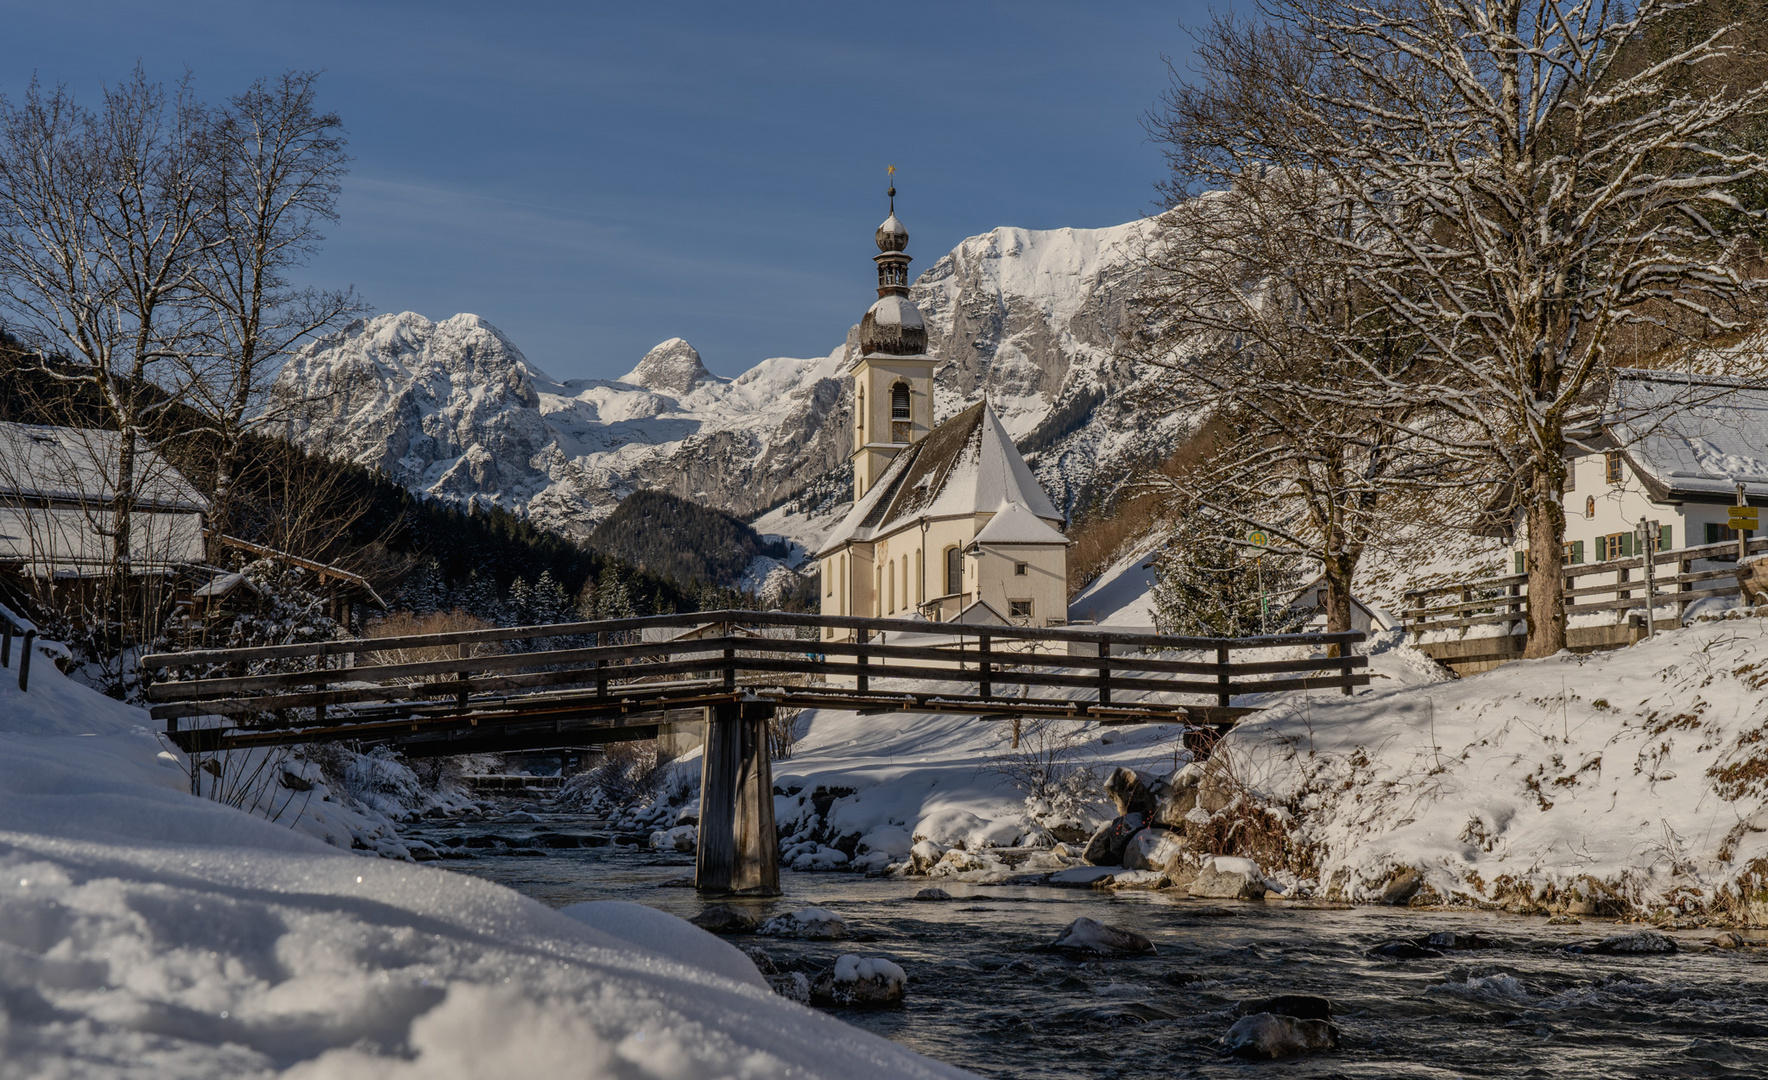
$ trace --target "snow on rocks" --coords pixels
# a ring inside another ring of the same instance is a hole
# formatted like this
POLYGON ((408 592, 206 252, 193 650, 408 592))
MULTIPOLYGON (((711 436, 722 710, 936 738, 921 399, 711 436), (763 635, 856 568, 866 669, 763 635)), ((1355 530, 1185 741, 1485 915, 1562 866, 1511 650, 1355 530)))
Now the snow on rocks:
POLYGON ((648 843, 651 850, 663 852, 693 853, 697 848, 698 831, 696 826, 684 825, 665 830, 659 830, 651 833, 648 843))
POLYGON ((1098 955, 1139 955, 1152 954, 1155 949, 1151 941, 1144 935, 1100 922, 1087 916, 1075 920, 1044 948, 1050 951, 1098 955))
POLYGON ((1239 899, 1246 900, 1263 899, 1267 889, 1267 879, 1262 869, 1253 860, 1235 857, 1215 856, 1204 861, 1196 877, 1187 888, 1188 894, 1194 897, 1214 899, 1239 899))
POLYGON ((849 936, 848 925, 840 916, 824 908, 812 907, 770 918, 761 924, 755 933, 761 936, 781 937, 818 940, 837 940, 849 936))
POLYGON ((809 1000, 817 1005, 878 1007, 900 1005, 905 995, 908 978, 901 967, 888 959, 876 957, 862 958, 851 953, 839 957, 830 969, 811 983, 809 1000))

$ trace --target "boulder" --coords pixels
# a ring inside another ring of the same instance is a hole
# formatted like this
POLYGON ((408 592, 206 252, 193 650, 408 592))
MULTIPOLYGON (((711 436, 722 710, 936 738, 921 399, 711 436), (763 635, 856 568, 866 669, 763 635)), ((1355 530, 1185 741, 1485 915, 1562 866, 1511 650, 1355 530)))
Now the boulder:
POLYGON ((1134 814, 1149 817, 1155 809, 1155 799, 1148 786, 1134 770, 1118 767, 1111 772, 1104 786, 1105 794, 1112 800, 1119 816, 1134 814))
POLYGON ((1189 813, 1197 806, 1198 790, 1203 774, 1203 767, 1195 764, 1189 764, 1157 783, 1157 799, 1151 822, 1177 829, 1182 829, 1189 813))
POLYGON ((1331 1002, 1322 996, 1286 994, 1270 998, 1238 1002, 1235 1016, 1242 1017, 1262 1013, 1312 1020, 1331 1020, 1331 1002))
POLYGON ((1082 917, 1073 922, 1044 948, 1052 951, 1092 955, 1151 955, 1155 950, 1151 941, 1143 935, 1099 922, 1090 918, 1082 917))
POLYGON ((848 936, 848 927, 840 917, 824 908, 809 908, 773 917, 762 923, 755 932, 762 936, 785 937, 815 940, 837 940, 848 936))
POLYGON ((668 852, 692 853, 696 850, 698 830, 696 826, 684 825, 664 830, 660 830, 652 833, 649 838, 649 845, 652 850, 668 852))
POLYGON ((799 1004, 810 1005, 812 1001, 811 984, 807 976, 800 972, 783 972, 764 976, 773 992, 799 1004))
POLYGON ((1213 899, 1240 899, 1247 900, 1262 899, 1266 891, 1266 879, 1262 870, 1253 860, 1222 856, 1207 859, 1187 889, 1189 896, 1213 899))
POLYGON ((924 840, 914 843, 909 853, 911 873, 924 875, 928 873, 934 865, 940 861, 944 854, 944 850, 930 840, 924 840))
POLYGON ((757 926, 757 919, 748 913, 728 905, 719 904, 708 907, 688 921, 711 933, 724 935, 753 933, 757 926))
POLYGON ((1101 827, 1089 841, 1082 857, 1087 863, 1097 866, 1121 865, 1124 850, 1130 838, 1144 828, 1145 822, 1142 814, 1125 814, 1101 827))
POLYGON ((1669 954, 1678 952, 1678 947, 1674 939, 1656 929, 1644 928, 1639 930, 1606 938, 1596 945, 1593 951, 1604 954, 1620 955, 1669 954))
POLYGON ((1237 1057, 1267 1060, 1301 1055, 1336 1049, 1338 1044, 1338 1030, 1325 1020, 1306 1019, 1266 1012, 1260 1012, 1245 1016, 1235 1022, 1224 1037, 1224 1043, 1228 1052, 1237 1057))
POLYGON ((918 901, 943 902, 952 900, 953 898, 950 893, 943 889, 934 887, 920 889, 911 899, 918 901))
POLYGON ((1392 906, 1405 904, 1417 894, 1424 883, 1422 874, 1416 868, 1405 866, 1397 869, 1383 887, 1380 898, 1381 903, 1392 906))
POLYGON ((851 953, 838 957, 832 968, 818 976, 809 986, 810 1003, 825 1006, 846 1006, 879 1007, 901 1005, 906 989, 906 975, 902 968, 888 959, 877 957, 862 958, 851 953))
POLYGON ((1156 828, 1146 828, 1135 834, 1126 845, 1122 857, 1122 865, 1129 870, 1146 870, 1166 872, 1175 861, 1184 861, 1189 855, 1190 851, 1180 836, 1166 829, 1156 828))

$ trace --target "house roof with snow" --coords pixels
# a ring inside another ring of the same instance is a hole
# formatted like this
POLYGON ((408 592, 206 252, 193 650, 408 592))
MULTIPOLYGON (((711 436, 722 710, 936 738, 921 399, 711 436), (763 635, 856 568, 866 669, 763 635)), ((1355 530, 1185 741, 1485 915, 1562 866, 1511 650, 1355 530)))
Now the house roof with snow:
POLYGON ((1603 427, 1623 451, 1654 501, 1733 502, 1740 482, 1751 499, 1768 500, 1768 385, 1752 381, 1658 371, 1624 370, 1617 373, 1603 427))
POLYGON ((1000 535, 1034 536, 1038 539, 996 540, 1001 543, 1046 543, 1067 542, 1055 528, 1063 519, 1028 467, 990 405, 985 401, 954 415, 897 455, 885 472, 826 539, 818 556, 828 554, 853 541, 870 542, 925 519, 1011 512, 1000 535), (1035 531, 1025 519, 1044 525, 1044 531, 1035 531))
MULTIPOLYGON (((0 422, 0 500, 29 500, 34 502, 94 504, 111 502, 115 498, 117 465, 123 444, 121 433, 105 430, 0 422)), ((133 505, 138 509, 205 513, 210 505, 181 473, 145 444, 138 444, 135 459, 135 492, 133 505)))

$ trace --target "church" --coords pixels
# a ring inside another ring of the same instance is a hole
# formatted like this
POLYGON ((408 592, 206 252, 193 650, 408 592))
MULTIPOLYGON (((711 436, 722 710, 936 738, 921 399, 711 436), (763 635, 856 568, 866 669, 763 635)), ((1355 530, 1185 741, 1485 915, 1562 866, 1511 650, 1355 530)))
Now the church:
MULTIPOLYGON (((908 295, 908 232, 894 212, 895 188, 890 187, 890 214, 876 231, 878 298, 860 322, 858 355, 852 366, 854 505, 819 550, 823 614, 1047 626, 1066 622, 1068 541, 1061 531, 1064 520, 1032 473, 987 400, 934 425, 934 357, 929 355, 923 317, 908 295)), ((849 637, 850 631, 825 630, 828 637, 849 637)))

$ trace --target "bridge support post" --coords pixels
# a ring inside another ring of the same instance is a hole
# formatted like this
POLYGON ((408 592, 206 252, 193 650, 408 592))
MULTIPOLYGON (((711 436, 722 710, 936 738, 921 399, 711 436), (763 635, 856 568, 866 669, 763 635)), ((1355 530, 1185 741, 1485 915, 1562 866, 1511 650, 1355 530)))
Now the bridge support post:
POLYGON ((767 724, 774 710, 770 702, 732 702, 707 708, 695 882, 697 892, 715 894, 739 892, 756 896, 779 894, 778 843, 774 812, 767 724))

